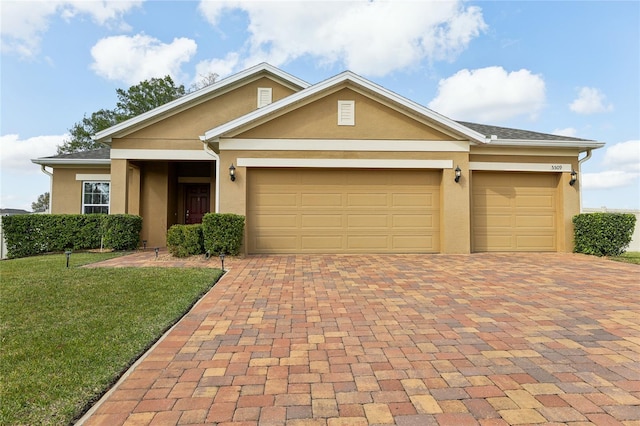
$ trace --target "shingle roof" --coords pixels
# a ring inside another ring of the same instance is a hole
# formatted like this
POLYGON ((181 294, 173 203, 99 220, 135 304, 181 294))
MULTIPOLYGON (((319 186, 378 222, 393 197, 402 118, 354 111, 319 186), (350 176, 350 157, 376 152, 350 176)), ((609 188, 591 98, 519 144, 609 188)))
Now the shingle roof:
POLYGON ((106 147, 93 150, 63 154, 40 158, 41 160, 52 159, 85 159, 89 160, 104 159, 110 159, 110 148, 106 147))
POLYGON ((533 141, 537 140, 552 141, 556 140, 569 141, 590 141, 592 140, 557 135, 524 130, 488 125, 467 122, 461 121, 457 121, 458 123, 484 135, 488 138, 495 134, 499 139, 506 140, 529 140, 533 141))

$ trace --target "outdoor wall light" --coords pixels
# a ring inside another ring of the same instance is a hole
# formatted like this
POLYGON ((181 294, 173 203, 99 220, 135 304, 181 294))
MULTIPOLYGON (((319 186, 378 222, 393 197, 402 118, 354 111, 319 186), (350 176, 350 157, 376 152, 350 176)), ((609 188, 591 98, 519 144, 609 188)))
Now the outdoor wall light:
POLYGON ((231 182, 236 180, 235 171, 236 170, 233 164, 234 163, 232 163, 229 168, 229 174, 231 182))
POLYGON ((460 180, 461 176, 461 170, 458 165, 455 170, 455 177, 454 179, 457 184, 460 180))
POLYGON ((225 256, 224 252, 221 252, 219 256, 221 261, 221 266, 222 272, 225 272, 224 267, 224 262, 225 256))
POLYGON ((69 265, 70 257, 72 253, 72 251, 71 250, 67 250, 64 252, 66 256, 66 266, 68 269, 69 265))
POLYGON ((569 184, 572 186, 574 185, 577 180, 577 173, 572 167, 572 171, 571 171, 569 184))

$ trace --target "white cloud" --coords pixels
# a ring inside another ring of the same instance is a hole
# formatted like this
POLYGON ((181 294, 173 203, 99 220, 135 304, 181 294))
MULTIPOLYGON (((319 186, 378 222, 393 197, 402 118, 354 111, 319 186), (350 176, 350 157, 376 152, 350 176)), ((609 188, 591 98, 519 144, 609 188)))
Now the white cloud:
POLYGON ((220 77, 224 77, 233 73, 237 66, 240 59, 238 53, 232 52, 227 55, 224 59, 215 59, 202 61, 197 64, 193 83, 197 83, 204 77, 212 73, 216 74, 220 77))
POLYGON ((372 76, 381 76, 396 70, 418 65, 425 58, 432 60, 450 60, 467 47, 471 40, 487 29, 480 8, 455 1, 446 2, 336 1, 317 2, 215 1, 201 1, 199 8, 211 25, 217 25, 225 13, 239 10, 248 14, 250 38, 242 56, 246 58, 239 67, 249 66, 264 60, 276 66, 306 55, 311 55, 321 64, 342 64, 352 71, 372 76))
POLYGON ((561 129, 557 129, 553 130, 552 134, 562 136, 573 137, 577 137, 577 131, 575 128, 569 127, 567 128, 561 129))
POLYGON ((640 140, 631 140, 612 145, 606 148, 602 164, 603 164, 606 170, 596 173, 585 173, 582 178, 583 189, 608 189, 632 185, 640 178, 640 140))
POLYGON ((2 9, 0 31, 0 45, 3 52, 14 52, 25 58, 34 57, 38 52, 42 37, 48 29, 50 20, 57 15, 68 20, 80 15, 88 15, 97 24, 117 27, 121 30, 128 27, 122 19, 124 14, 133 8, 141 5, 143 1, 91 1, 81 0, 71 1, 49 0, 47 1, 2 1, 2 9))
POLYGON ((501 67, 495 66, 473 70, 463 69, 452 76, 439 81, 437 96, 427 105, 437 112, 458 120, 478 121, 488 123, 493 123, 505 120, 520 115, 526 115, 534 119, 545 104, 545 83, 541 76, 524 69, 518 71, 508 72, 501 67))
POLYGON ((187 38, 176 38, 170 43, 163 43, 159 40, 143 34, 132 36, 115 36, 102 39, 92 47, 91 52, 94 61, 91 65, 92 69, 99 75, 110 80, 122 81, 132 85, 144 80, 155 77, 159 78, 169 75, 175 80, 181 80, 181 64, 188 61, 195 55, 197 48, 195 41, 187 38))
POLYGON ((61 145, 68 135, 57 135, 37 136, 21 140, 18 134, 0 135, 1 167, 3 174, 7 172, 23 174, 31 174, 40 173, 39 166, 33 164, 30 160, 36 158, 55 155, 57 150, 57 145, 61 145))
POLYGON ((606 148, 604 156, 603 164, 609 168, 617 170, 621 170, 629 172, 640 172, 640 140, 632 140, 624 142, 618 143, 606 148))
POLYGON ((613 104, 605 104, 606 97, 598 88, 583 87, 580 88, 578 97, 569 105, 571 111, 581 114, 589 114, 607 112, 613 110, 613 104))
POLYGON ((581 178, 581 182, 582 188, 586 190, 601 189, 609 189, 626 186, 633 184, 634 180, 638 178, 639 174, 622 171, 610 170, 596 173, 584 173, 581 178))

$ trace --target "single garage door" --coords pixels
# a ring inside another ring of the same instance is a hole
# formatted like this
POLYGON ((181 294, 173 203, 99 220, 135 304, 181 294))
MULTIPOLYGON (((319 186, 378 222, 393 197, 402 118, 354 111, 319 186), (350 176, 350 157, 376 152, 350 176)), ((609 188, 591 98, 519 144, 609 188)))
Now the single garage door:
POLYGON ((557 211, 558 205, 557 188, 559 175, 555 173, 491 172, 476 171, 472 175, 473 237, 473 250, 477 252, 496 251, 556 251, 557 229, 557 211))
POLYGON ((439 231, 440 189, 441 172, 420 170, 262 169, 257 168, 248 170, 248 195, 247 206, 248 249, 250 253, 386 253, 439 252, 439 231))

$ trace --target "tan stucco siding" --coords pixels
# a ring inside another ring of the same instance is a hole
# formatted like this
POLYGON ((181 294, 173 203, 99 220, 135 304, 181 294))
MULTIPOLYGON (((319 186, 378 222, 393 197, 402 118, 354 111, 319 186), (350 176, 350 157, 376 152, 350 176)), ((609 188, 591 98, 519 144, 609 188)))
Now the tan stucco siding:
POLYGON ((173 115, 128 135, 126 139, 153 139, 155 145, 155 140, 188 139, 196 140, 207 131, 231 120, 239 117, 257 109, 257 94, 258 88, 272 87, 273 102, 293 93, 293 90, 265 77, 264 77, 220 95, 208 101, 192 107, 182 112, 173 115))
POLYGON ((52 200, 51 213, 56 214, 78 214, 82 213, 82 181, 76 179, 76 174, 110 174, 109 168, 54 168, 53 173, 53 183, 52 187, 53 195, 52 200))
POLYGON ((113 139, 111 146, 112 149, 130 149, 171 150, 202 150, 203 148, 201 141, 196 137, 189 139, 184 138, 178 139, 167 139, 165 138, 151 139, 131 138, 127 138, 117 139, 113 139))
POLYGON ((376 100, 347 88, 340 90, 294 110, 268 122, 246 131, 235 137, 241 138, 262 138, 271 139, 280 138, 303 139, 307 138, 328 139, 379 139, 430 140, 452 140, 453 138, 425 124, 419 122, 414 118, 382 104, 376 100), (338 104, 339 100, 355 100, 355 126, 338 126, 338 104))

